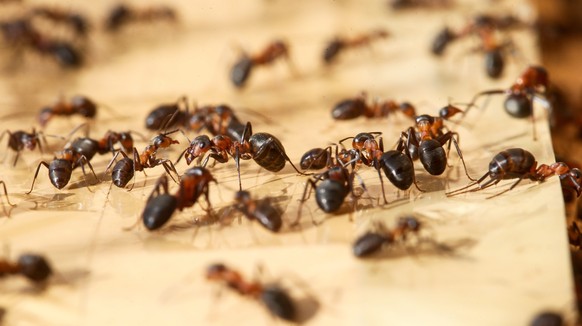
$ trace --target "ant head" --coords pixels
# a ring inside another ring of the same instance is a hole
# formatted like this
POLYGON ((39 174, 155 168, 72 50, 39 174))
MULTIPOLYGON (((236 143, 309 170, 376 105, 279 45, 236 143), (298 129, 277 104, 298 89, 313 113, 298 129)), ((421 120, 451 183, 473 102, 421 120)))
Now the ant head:
POLYGON ((331 64, 336 58, 345 45, 343 41, 341 39, 335 38, 329 42, 323 53, 323 61, 327 64, 331 64))
POLYGON ((464 111, 450 104, 447 105, 439 110, 439 117, 441 117, 443 119, 447 120, 459 113, 463 113, 464 111))
POLYGON ((364 132, 358 134, 353 138, 352 147, 355 149, 363 149, 365 145, 366 142, 370 140, 375 140, 374 134, 372 133, 364 132))
POLYGON ((533 111, 531 99, 524 93, 515 93, 508 95, 504 103, 504 107, 507 113, 513 117, 518 118, 525 118, 531 116, 533 111))
POLYGON ((18 262, 19 269, 21 274, 30 280, 34 282, 40 282, 44 281, 52 274, 52 270, 49 264, 45 258, 39 255, 31 254, 24 254, 19 257, 18 262))
POLYGON ((83 63, 83 58, 81 54, 73 45, 66 42, 55 42, 50 44, 47 52, 53 55, 54 57, 61 66, 65 68, 76 68, 80 67, 83 63))
POLYGON ((399 105, 400 112, 401 112, 405 115, 410 118, 415 118, 416 116, 416 110, 414 106, 410 103, 408 102, 404 102, 399 105))
POLYGON ((205 153, 211 148, 212 144, 212 142, 210 138, 206 135, 200 135, 193 139, 190 145, 191 150, 189 150, 189 152, 194 158, 204 154, 205 153))
POLYGON ((113 31, 119 29, 123 24, 127 22, 131 15, 131 11, 129 7, 124 4, 119 4, 110 11, 109 15, 106 19, 106 30, 113 31))
POLYGON ((240 190, 242 191, 237 191, 235 194, 235 201, 239 203, 246 203, 250 201, 251 199, 251 195, 248 191, 240 190))
POLYGON ((449 43, 451 43, 456 37, 456 36, 448 27, 444 27, 437 35, 433 41, 431 50, 434 55, 441 56, 444 52, 449 43))
POLYGON ((95 116, 97 111, 97 105, 91 100, 84 96, 76 96, 71 99, 72 106, 73 105, 78 113, 85 117, 86 117, 90 118, 95 116))
POLYGON ((224 264, 220 263, 216 263, 209 266, 206 271, 206 278, 210 280, 212 280, 221 279, 220 275, 221 275, 229 270, 224 264))
POLYGON ((538 87, 543 87, 545 91, 546 90, 548 89, 549 85, 549 76, 547 71, 544 67, 540 66, 533 66, 528 69, 532 77, 533 81, 537 88, 538 87))
POLYGON ((167 135, 175 132, 178 130, 174 130, 174 131, 163 133, 165 134, 160 134, 157 136, 152 140, 152 144, 157 148, 166 148, 170 146, 172 144, 178 144, 179 142, 167 136, 167 135))
POLYGON ((424 114, 416 117, 415 122, 419 130, 425 130, 426 128, 430 128, 431 125, 434 124, 435 120, 434 117, 424 114))

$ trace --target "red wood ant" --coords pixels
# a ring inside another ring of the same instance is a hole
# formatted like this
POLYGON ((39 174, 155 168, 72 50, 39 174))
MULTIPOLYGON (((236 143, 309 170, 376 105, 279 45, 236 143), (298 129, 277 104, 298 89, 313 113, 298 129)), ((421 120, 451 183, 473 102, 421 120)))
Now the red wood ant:
POLYGON ((105 29, 111 32, 120 30, 121 28, 134 22, 144 22, 165 20, 172 21, 172 22, 177 20, 177 14, 173 8, 166 6, 159 6, 147 8, 132 8, 125 4, 118 4, 111 9, 105 21, 105 29))
POLYGON ((475 95, 464 112, 464 116, 480 97, 498 94, 506 94, 507 96, 504 103, 504 107, 507 113, 516 118, 524 118, 528 117, 532 118, 533 136, 535 141, 537 139, 536 135, 533 111, 533 99, 539 99, 550 108, 550 102, 545 98, 549 85, 549 77, 546 69, 540 66, 529 66, 509 89, 496 89, 483 91, 475 95))
POLYGON ((174 144, 178 144, 179 142, 167 136, 175 131, 160 134, 153 138, 151 144, 147 146, 140 155, 135 147, 133 147, 133 159, 129 158, 127 154, 121 150, 116 152, 112 159, 106 167, 106 173, 120 154, 124 157, 114 165, 112 172, 112 181, 116 186, 121 188, 125 187, 134 176, 135 171, 144 171, 145 168, 152 168, 161 164, 174 181, 175 180, 171 173, 174 172, 177 176, 178 174, 172 162, 167 159, 159 159, 155 157, 159 148, 166 148, 174 144))
POLYGON ((72 12, 68 10, 54 7, 42 6, 38 6, 31 9, 30 14, 31 17, 41 17, 54 22, 61 23, 65 24, 71 27, 74 32, 79 36, 84 37, 86 36, 89 30, 90 26, 87 17, 80 13, 76 12, 72 12))
POLYGON ((273 204, 272 198, 268 197, 258 200, 253 199, 248 191, 238 191, 235 195, 235 203, 234 207, 246 216, 250 220, 255 220, 268 230, 276 233, 282 228, 282 211, 273 204))
POLYGON ((362 115, 368 118, 373 118, 386 117, 395 112, 401 112, 406 116, 413 119, 416 115, 416 111, 413 105, 407 102, 404 102, 399 104, 392 100, 382 101, 381 102, 375 101, 369 106, 366 102, 366 94, 362 92, 362 94, 354 98, 343 100, 336 104, 333 108, 331 112, 332 117, 336 120, 345 120, 354 119, 362 115))
POLYGON ((148 198, 145 209, 142 214, 142 220, 145 227, 150 231, 158 229, 165 225, 177 209, 181 211, 185 208, 193 206, 198 200, 200 196, 204 195, 209 206, 208 211, 212 210, 211 209, 209 198, 209 186, 210 182, 217 182, 208 170, 202 167, 196 167, 186 170, 180 179, 180 189, 173 195, 168 194, 168 180, 166 175, 162 175, 157 181, 153 191, 148 198))
POLYGON ((66 68, 76 68, 82 65, 83 59, 81 54, 74 46, 67 42, 50 38, 39 33, 30 23, 28 19, 17 19, 6 22, 0 22, 0 30, 5 40, 9 43, 17 48, 21 47, 31 49, 42 55, 50 56, 57 61, 60 66, 66 68))
POLYGON ((12 262, 5 260, 0 260, 0 278, 6 276, 19 274, 35 284, 41 284, 47 280, 52 274, 52 268, 46 259, 42 256, 34 254, 24 254, 20 255, 17 262, 12 262))
MULTIPOLYGON (((206 136, 199 136, 194 139, 178 159, 179 160, 183 154, 188 162, 209 152, 209 156, 221 163, 227 163, 229 155, 233 157, 236 164, 239 181, 239 190, 243 190, 240 175, 240 159, 246 160, 253 159, 260 166, 271 172, 278 172, 284 168, 286 162, 290 163, 297 173, 304 175, 304 173, 298 170, 287 155, 283 146, 279 140, 273 135, 266 133, 259 133, 253 134, 251 122, 247 123, 239 141, 234 141, 227 136, 215 136, 213 140, 206 136)), ((203 162, 206 164, 208 158, 203 162)))
POLYGON ((323 55, 323 60, 326 64, 330 64, 334 62, 337 58, 339 54, 347 49, 352 48, 361 47, 365 45, 369 45, 373 41, 386 38, 391 35, 386 30, 382 29, 378 29, 358 36, 350 39, 337 37, 330 41, 324 50, 323 55))
POLYGON ((230 74, 230 79, 236 88, 243 88, 251 74, 253 67, 272 64, 275 61, 280 58, 286 59, 289 66, 293 69, 289 56, 289 48, 287 44, 279 39, 270 43, 266 48, 254 55, 249 55, 243 52, 241 56, 231 69, 230 74))
POLYGON ((43 152, 41 142, 41 137, 42 133, 37 131, 33 128, 31 133, 26 132, 21 130, 13 132, 6 130, 0 134, 0 142, 6 133, 8 136, 8 147, 17 153, 12 166, 16 166, 21 151, 25 149, 33 151, 38 146, 39 150, 42 155, 43 152))
POLYGON ((477 180, 464 187, 447 193, 446 196, 455 196, 464 193, 478 191, 489 187, 496 184, 505 179, 519 179, 507 189, 487 198, 496 197, 513 189, 524 179, 528 179, 541 182, 550 177, 556 175, 567 180, 568 184, 575 190, 579 197, 582 191, 579 169, 570 169, 564 162, 557 162, 550 165, 542 164, 538 166, 534 156, 529 152, 520 148, 510 148, 495 155, 489 164, 489 171, 477 180), (488 177, 490 178, 486 182, 482 183, 488 177))
POLYGON ((206 279, 211 281, 222 282, 228 287, 241 295, 250 297, 264 304, 271 314, 288 321, 295 321, 297 318, 296 306, 291 297, 284 289, 277 285, 273 284, 262 284, 258 282, 249 282, 245 281, 240 273, 222 264, 211 264, 206 271, 206 279))
POLYGON ((43 108, 38 115, 38 121, 41 126, 45 127, 49 120, 54 116, 69 116, 77 114, 90 119, 94 118, 97 113, 97 106, 95 102, 84 96, 74 96, 68 101, 61 97, 55 104, 43 108))
POLYGON ((355 241, 352 247, 353 252, 356 257, 363 258, 371 255, 381 250, 385 246, 392 245, 397 242, 401 242, 405 241, 409 234, 417 234, 421 230, 422 224, 416 217, 411 216, 400 217, 394 229, 388 229, 384 224, 379 222, 374 225, 376 230, 366 232, 355 241))

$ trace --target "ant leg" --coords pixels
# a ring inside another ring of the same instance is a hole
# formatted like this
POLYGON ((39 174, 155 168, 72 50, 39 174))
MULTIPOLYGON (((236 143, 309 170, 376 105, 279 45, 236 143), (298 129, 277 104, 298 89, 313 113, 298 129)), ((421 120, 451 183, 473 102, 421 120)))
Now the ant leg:
POLYGON ((95 178, 97 181, 97 183, 96 184, 100 182, 101 181, 97 176, 91 164, 87 158, 83 155, 82 155, 77 162, 81 167, 86 181, 87 178, 84 166, 86 164, 88 165, 95 178))
POLYGON ((166 175, 161 175, 158 179, 155 184, 151 194, 150 195, 146 201, 146 203, 151 201, 151 200, 155 194, 156 196, 161 194, 160 189, 164 190, 164 194, 168 194, 168 181, 166 175))
POLYGON ((517 186, 527 175, 522 175, 520 178, 507 189, 496 194, 488 197, 485 199, 490 199, 501 195, 511 190, 517 186))
POLYGON ((4 181, 0 181, 0 184, 2 184, 4 193, 7 199, 8 204, 11 206, 15 206, 15 204, 12 204, 9 199, 9 197, 7 191, 6 185, 4 181))
MULTIPOLYGON (((238 175, 239 185, 239 191, 242 191, 242 186, 240 170, 240 150, 238 146, 236 146, 235 151, 236 158, 235 159, 236 166, 238 175)), ((244 137, 244 133, 243 131, 243 135, 244 137)), ((245 130, 246 132, 246 127, 245 130)))
POLYGON ((37 167, 33 180, 31 187, 31 188, 28 192, 24 193, 27 194, 27 195, 31 193, 33 189, 35 182, 35 181, 37 177, 41 166, 45 166, 48 170, 49 168, 49 164, 43 161, 41 161, 37 167))
POLYGON ((187 147, 186 149, 182 151, 177 160, 176 160, 174 164, 176 164, 177 165, 188 149, 187 147))
POLYGON ((19 150, 20 151, 16 151, 16 155, 13 163, 13 167, 15 167, 19 158, 20 154, 21 151, 19 150))
POLYGON ((290 227, 297 227, 301 218, 301 213, 304 202, 308 199, 311 192, 309 187, 311 186, 312 189, 316 189, 316 181, 310 180, 312 179, 308 179, 298 208, 298 212, 296 220, 292 223, 291 222, 290 227))
MULTIPOLYGON (((491 175, 487 171, 482 177, 475 181, 471 182, 466 186, 460 188, 446 193, 444 194, 448 197, 453 196, 464 193, 469 192, 469 190, 465 191, 462 190, 464 190, 479 184, 488 176, 491 175)), ((493 179, 492 179, 487 182, 490 183, 493 179)))
POLYGON ((466 176, 472 181, 476 181, 475 179, 470 176, 467 169, 466 164, 463 157, 462 152, 457 141, 454 136, 457 135, 458 137, 458 133, 449 131, 445 134, 441 136, 437 139, 441 145, 441 146, 448 141, 449 143, 449 150, 451 142, 454 144, 458 154, 462 162, 466 176))
POLYGON ((179 183, 171 174, 171 172, 174 172, 178 178, 179 181, 180 177, 180 176, 175 168, 175 167, 171 161, 167 160, 165 160, 162 164, 166 171, 170 176, 174 182, 179 183))
POLYGON ((376 158, 374 158, 374 167, 377 171, 381 184, 382 193, 384 201, 384 204, 387 205, 388 203, 388 202, 386 198, 384 185, 382 176, 380 171, 380 167, 376 158))
POLYGON ((533 140, 536 141, 537 141, 537 136, 535 124, 534 106, 533 101, 533 96, 530 96, 530 106, 532 110, 530 116, 531 122, 532 122, 533 140))
MULTIPOLYGON (((503 94, 507 93, 507 90, 496 89, 498 90, 494 90, 484 91, 476 94, 469 103, 466 110, 462 113, 462 117, 466 116, 466 115, 473 106, 476 106, 475 103, 480 97, 498 94, 503 94)), ((486 108, 486 104, 483 108, 483 109, 486 108)))
POLYGON ((110 169, 112 165, 115 161, 119 154, 123 154, 121 155, 125 158, 128 158, 127 154, 120 149, 121 150, 117 150, 113 157, 108 164, 104 173, 107 174, 108 170, 110 169))

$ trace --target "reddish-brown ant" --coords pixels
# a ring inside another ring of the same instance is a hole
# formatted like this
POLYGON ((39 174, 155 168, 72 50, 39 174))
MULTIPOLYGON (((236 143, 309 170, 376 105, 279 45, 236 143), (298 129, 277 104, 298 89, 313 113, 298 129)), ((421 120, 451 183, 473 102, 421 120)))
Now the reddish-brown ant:
POLYGON ((475 192, 489 187, 496 184, 505 179, 519 179, 507 189, 487 198, 493 198, 509 191, 516 187, 523 179, 528 179, 541 182, 550 177, 556 175, 569 181, 567 181, 580 197, 582 190, 580 180, 580 171, 577 169, 570 169, 564 162, 557 162, 550 165, 542 164, 538 166, 534 156, 529 152, 520 148, 510 148, 495 155, 489 164, 489 171, 477 180, 464 187, 450 192, 445 195, 449 196, 453 196, 469 192, 475 192), (486 182, 482 183, 488 177, 490 178, 486 182))
POLYGON ((249 282, 245 281, 240 273, 222 264, 218 263, 209 266, 206 271, 206 279, 211 281, 222 282, 228 287, 241 295, 250 297, 260 302, 266 306, 270 313, 282 319, 289 321, 295 321, 297 318, 297 309, 290 295, 282 288, 275 284, 264 284, 257 282, 249 282))
POLYGON ((337 120, 343 120, 354 119, 362 115, 368 118, 373 118, 386 117, 395 112, 401 112, 406 116, 412 119, 416 116, 416 111, 414 106, 406 101, 399 104, 392 100, 380 101, 373 101, 371 105, 366 103, 366 93, 362 93, 357 97, 341 101, 334 106, 331 112, 333 118, 337 120))
POLYGON ((234 207, 246 216, 250 220, 255 220, 268 230, 274 232, 278 232, 282 226, 282 211, 274 205, 272 198, 268 197, 259 200, 253 199, 248 191, 238 191, 235 195, 235 203, 234 207))
POLYGON ((198 200, 200 196, 204 195, 209 206, 208 211, 212 210, 211 209, 209 198, 209 186, 210 182, 217 182, 209 171, 201 166, 187 169, 180 179, 180 188, 174 195, 170 195, 168 191, 168 180, 166 175, 162 175, 157 181, 153 191, 148 198, 145 209, 142 214, 142 220, 145 227, 150 231, 158 229, 165 225, 177 209, 181 211, 185 208, 193 206, 198 200))
POLYGON ((355 241, 352 247, 354 255, 361 258, 369 256, 381 250, 385 246, 393 245, 395 243, 405 241, 409 234, 417 234, 421 230, 422 224, 416 217, 411 216, 400 217, 394 229, 388 229, 384 224, 379 222, 375 224, 375 230, 366 232, 355 241))
POLYGON ((289 48, 287 44, 279 39, 270 43, 266 48, 254 55, 249 55, 243 52, 241 56, 231 69, 230 74, 230 78, 235 87, 240 88, 244 87, 251 74, 253 68, 258 66, 271 64, 279 58, 285 58, 292 69, 293 69, 289 56, 289 48))
MULTIPOLYGON (((275 136, 267 133, 259 133, 253 134, 251 122, 248 122, 239 141, 234 141, 227 136, 217 136, 212 140, 207 136, 201 136, 197 137, 192 141, 187 149, 182 153, 190 163, 194 159, 201 156, 210 151, 210 156, 219 162, 224 163, 228 161, 228 155, 232 156, 235 160, 239 181, 239 190, 242 190, 242 185, 240 177, 240 159, 247 160, 252 159, 259 165, 269 171, 273 172, 277 172, 283 169, 288 161, 298 174, 305 174, 299 171, 288 157, 282 144, 275 136)), ((203 162, 207 163, 208 159, 203 162)))
POLYGON ((28 19, 16 19, 11 21, 0 22, 0 30, 6 42, 18 49, 23 48, 27 48, 33 50, 39 54, 50 56, 57 61, 58 64, 66 68, 76 68, 82 65, 83 58, 80 52, 71 44, 67 42, 50 38, 40 33, 33 27, 28 19))
POLYGON ((454 0, 391 0, 387 3, 392 9, 396 10, 416 8, 446 8, 450 7, 454 4, 454 0))
POLYGON ((171 173, 174 172, 177 176, 178 174, 172 162, 167 159, 160 159, 156 157, 157 151, 161 148, 166 148, 174 144, 180 143, 167 135, 170 134, 178 130, 164 133, 158 135, 152 139, 151 144, 147 146, 140 155, 135 147, 133 147, 133 159, 129 158, 127 154, 123 150, 117 151, 109 163, 106 168, 106 173, 120 154, 124 157, 116 163, 112 170, 112 182, 118 187, 122 188, 126 186, 129 181, 133 178, 136 171, 143 171, 147 168, 152 168, 161 164, 174 181, 175 180, 171 173))
POLYGON ((42 256, 34 254, 24 254, 20 255, 17 262, 12 262, 5 260, 0 260, 0 278, 5 276, 18 274, 26 278, 36 284, 41 284, 47 280, 52 274, 52 270, 50 265, 46 259, 42 256))
POLYGON ((85 37, 89 30, 90 26, 87 17, 80 13, 60 8, 55 7, 41 6, 36 6, 30 10, 30 17, 41 17, 54 22, 59 23, 65 24, 71 27, 78 36, 85 37))
POLYGON ((97 113, 97 106, 95 102, 84 96, 74 96, 68 101, 62 97, 55 103, 42 109, 38 115, 38 122, 43 128, 53 116, 64 116, 79 115, 91 119, 95 117, 97 113))
POLYGON ((549 85, 549 78, 546 69, 540 66, 529 66, 509 89, 496 89, 479 92, 473 98, 463 114, 464 116, 480 97, 498 94, 506 94, 507 96, 504 103, 504 107, 507 113, 516 118, 523 118, 530 117, 532 120, 533 136, 536 141, 536 135, 533 111, 533 103, 534 99, 540 99, 545 105, 550 106, 550 102, 545 98, 549 85))
POLYGON ((386 38, 391 35, 386 30, 382 29, 378 29, 358 36, 353 38, 344 38, 336 37, 330 41, 324 50, 323 55, 323 59, 326 64, 330 64, 336 60, 339 54, 347 49, 365 46, 378 39, 382 39, 386 38))
POLYGON ((145 22, 165 20, 172 21, 172 22, 177 20, 177 15, 174 9, 164 5, 146 8, 132 8, 125 4, 118 4, 111 9, 105 21, 105 28, 109 31, 116 31, 129 24, 135 22, 145 22))
POLYGON ((41 141, 41 136, 43 136, 42 132, 38 132, 33 128, 31 133, 26 132, 21 130, 13 132, 6 130, 0 135, 0 142, 6 133, 8 136, 8 147, 17 153, 16 154, 13 164, 15 167, 19 157, 21 151, 25 149, 33 151, 38 146, 39 150, 41 154, 43 153, 41 141))

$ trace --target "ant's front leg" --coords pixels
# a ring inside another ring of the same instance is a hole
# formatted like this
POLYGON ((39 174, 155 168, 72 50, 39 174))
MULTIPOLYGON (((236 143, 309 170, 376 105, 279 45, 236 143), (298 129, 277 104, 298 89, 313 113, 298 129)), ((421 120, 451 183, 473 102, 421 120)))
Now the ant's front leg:
POLYGON ((450 150, 451 142, 454 144, 458 154, 462 162, 466 176, 472 181, 476 181, 476 179, 472 178, 469 174, 463 157, 462 152, 459 146, 457 139, 455 139, 455 135, 459 137, 458 133, 449 131, 443 135, 436 139, 441 144, 441 146, 445 146, 443 145, 448 142, 448 147, 447 156, 448 158, 448 151, 450 150))
POLYGON ((31 188, 28 192, 24 193, 27 194, 27 195, 31 193, 33 189, 35 182, 35 181, 37 177, 41 166, 45 166, 50 172, 49 165, 49 164, 44 161, 41 161, 37 167, 33 180, 31 187, 31 188))

